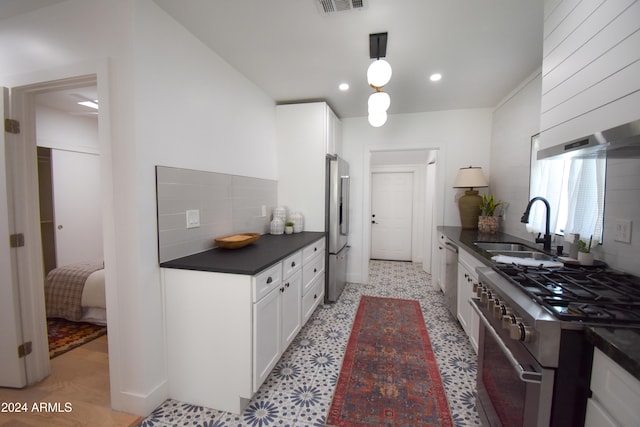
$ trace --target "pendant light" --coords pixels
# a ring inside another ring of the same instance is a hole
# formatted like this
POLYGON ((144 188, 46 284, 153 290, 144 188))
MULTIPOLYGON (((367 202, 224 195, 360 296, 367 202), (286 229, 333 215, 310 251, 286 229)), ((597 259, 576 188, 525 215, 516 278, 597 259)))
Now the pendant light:
POLYGON ((381 112, 386 112, 390 105, 390 97, 386 92, 377 91, 371 95, 368 100, 368 113, 381 112))
POLYGON ((377 88, 381 88, 389 82, 392 75, 392 70, 390 64, 386 60, 382 59, 377 59, 372 62, 368 68, 367 73, 367 79, 370 86, 377 88))
POLYGON ((392 69, 389 63, 383 59, 379 59, 386 56, 387 33, 369 34, 370 54, 370 58, 375 60, 369 66, 367 72, 367 82, 376 91, 368 98, 368 120, 372 127, 379 127, 385 124, 387 119, 387 111, 390 105, 390 98, 389 94, 381 90, 390 80, 392 73, 392 69))
POLYGON ((387 118, 387 114, 386 110, 381 112, 377 112, 369 113, 368 118, 368 120, 371 126, 376 127, 380 127, 386 123, 387 118))

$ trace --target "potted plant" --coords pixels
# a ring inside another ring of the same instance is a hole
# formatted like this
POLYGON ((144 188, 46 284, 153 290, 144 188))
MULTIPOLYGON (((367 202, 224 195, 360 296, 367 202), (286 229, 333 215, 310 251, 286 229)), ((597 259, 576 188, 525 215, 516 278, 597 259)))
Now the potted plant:
POLYGON ((578 247, 578 260, 580 264, 585 265, 593 265, 594 259, 592 254, 590 251, 592 243, 592 237, 590 237, 589 242, 579 239, 577 243, 578 247))
POLYGON ((478 220, 478 228, 479 232, 493 234, 497 232, 499 227, 499 217, 494 216, 497 208, 504 203, 503 202, 495 199, 494 195, 490 194, 482 194, 480 206, 481 214, 478 220))
POLYGON ((284 228, 285 234, 292 234, 293 232, 294 227, 294 223, 292 222, 286 222, 285 225, 285 230, 284 228))

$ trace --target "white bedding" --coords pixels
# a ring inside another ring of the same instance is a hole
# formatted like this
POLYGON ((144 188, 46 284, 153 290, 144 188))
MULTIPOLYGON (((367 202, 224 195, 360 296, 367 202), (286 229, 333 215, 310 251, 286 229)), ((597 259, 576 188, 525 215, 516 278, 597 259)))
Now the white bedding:
POLYGON ((44 288, 47 317, 54 318, 58 317, 77 322, 89 322, 99 324, 106 324, 106 306, 104 265, 102 261, 98 260, 67 265, 53 269, 47 275, 44 288))
POLYGON ((106 308, 105 285, 105 280, 104 269, 102 269, 92 273, 87 279, 84 286, 82 294, 81 303, 83 313, 82 317, 82 321, 99 324, 106 324, 106 308))

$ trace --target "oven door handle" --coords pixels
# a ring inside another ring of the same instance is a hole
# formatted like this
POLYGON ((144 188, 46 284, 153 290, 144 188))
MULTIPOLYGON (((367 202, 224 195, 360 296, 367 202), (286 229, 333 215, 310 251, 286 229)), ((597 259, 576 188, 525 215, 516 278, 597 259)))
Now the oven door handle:
POLYGON ((519 378, 524 382, 535 383, 542 383, 542 374, 538 372, 526 370, 503 342, 501 338, 474 302, 470 298, 469 303, 478 315, 485 328, 493 337, 493 338, 518 374, 519 378))

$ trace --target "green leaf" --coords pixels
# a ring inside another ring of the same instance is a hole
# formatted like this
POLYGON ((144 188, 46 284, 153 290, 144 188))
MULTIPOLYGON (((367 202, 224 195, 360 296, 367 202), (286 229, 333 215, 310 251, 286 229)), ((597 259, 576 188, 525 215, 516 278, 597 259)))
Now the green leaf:
POLYGON ((495 199, 494 195, 490 194, 489 195, 483 194, 482 199, 480 204, 481 214, 484 216, 494 216, 496 208, 503 204, 503 202, 495 199))

